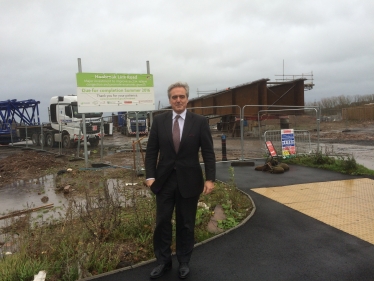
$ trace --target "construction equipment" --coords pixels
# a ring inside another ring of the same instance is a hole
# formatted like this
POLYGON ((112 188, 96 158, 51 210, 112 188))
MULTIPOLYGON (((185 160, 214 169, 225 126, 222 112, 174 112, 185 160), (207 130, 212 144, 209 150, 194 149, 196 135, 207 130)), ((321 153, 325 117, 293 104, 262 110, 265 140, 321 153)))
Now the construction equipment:
POLYGON ((12 100, 0 101, 0 144, 8 144, 12 142, 20 141, 20 139, 17 135, 16 126, 29 126, 31 127, 40 126, 39 112, 38 105, 41 102, 31 99, 22 101, 18 101, 15 99, 12 100))
POLYGON ((119 131, 123 134, 127 136, 136 136, 137 125, 138 123, 138 127, 139 135, 148 135, 148 124, 147 112, 142 111, 144 112, 118 112, 118 125, 119 131))
MULTIPOLYGON (((33 100, 18 101, 16 100, 9 100, 0 102, 0 120, 1 124, 0 137, 0 144, 7 144, 31 139, 32 143, 37 146, 41 145, 45 146, 54 147, 60 142, 64 148, 73 148, 78 143, 78 139, 83 140, 82 114, 78 112, 77 96, 56 96, 51 98, 49 110, 49 123, 41 123, 39 117, 39 111, 38 106, 40 102, 33 100)), ((91 146, 97 146, 103 134, 100 130, 102 113, 85 113, 86 125, 86 137, 91 146)))

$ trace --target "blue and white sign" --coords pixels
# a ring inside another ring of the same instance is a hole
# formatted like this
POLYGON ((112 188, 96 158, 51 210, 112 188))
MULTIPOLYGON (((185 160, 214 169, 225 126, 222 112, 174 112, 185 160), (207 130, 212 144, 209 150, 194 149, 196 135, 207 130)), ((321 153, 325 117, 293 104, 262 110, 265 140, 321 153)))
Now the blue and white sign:
POLYGON ((295 143, 294 130, 292 129, 284 129, 280 131, 282 132, 281 133, 282 151, 282 155, 284 158, 288 158, 292 156, 296 155, 296 148, 295 143))

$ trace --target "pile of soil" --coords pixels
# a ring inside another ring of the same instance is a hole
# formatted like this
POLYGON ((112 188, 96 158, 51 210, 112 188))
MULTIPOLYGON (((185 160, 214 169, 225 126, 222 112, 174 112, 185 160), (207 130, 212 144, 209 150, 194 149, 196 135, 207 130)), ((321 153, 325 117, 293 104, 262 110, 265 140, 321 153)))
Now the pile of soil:
POLYGON ((26 180, 36 178, 46 174, 47 170, 52 172, 61 169, 66 168, 68 162, 66 157, 57 158, 56 155, 47 153, 26 150, 24 151, 17 151, 0 160, 0 187, 18 180, 26 180))

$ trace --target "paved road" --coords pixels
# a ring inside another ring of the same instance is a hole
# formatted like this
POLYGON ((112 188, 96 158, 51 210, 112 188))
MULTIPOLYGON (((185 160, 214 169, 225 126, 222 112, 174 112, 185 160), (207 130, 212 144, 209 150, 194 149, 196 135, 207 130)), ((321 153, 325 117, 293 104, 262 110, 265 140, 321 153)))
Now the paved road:
MULTIPOLYGON (((374 280, 374 245, 357 238, 267 198, 250 189, 261 187, 271 187, 307 183, 351 179, 355 177, 317 169, 296 166, 292 166, 289 172, 276 175, 254 171, 253 167, 235 167, 235 177, 237 186, 252 197, 256 206, 256 211, 252 218, 242 226, 210 242, 195 248, 191 263, 191 273, 188 280, 220 281, 265 280, 374 280)), ((149 280, 149 273, 156 264, 154 262, 128 270, 121 270, 87 280, 103 280, 107 281, 116 280, 149 280)), ((226 182, 229 178, 229 171, 230 163, 221 163, 217 165, 217 178, 226 182)), ((174 268, 158 280, 177 280, 177 260, 173 257, 174 268)))

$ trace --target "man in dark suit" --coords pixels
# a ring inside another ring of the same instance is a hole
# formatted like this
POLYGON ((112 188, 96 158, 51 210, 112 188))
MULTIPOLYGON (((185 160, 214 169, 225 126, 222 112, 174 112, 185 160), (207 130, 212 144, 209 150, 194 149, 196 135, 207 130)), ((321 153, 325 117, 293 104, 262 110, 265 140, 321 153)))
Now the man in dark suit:
POLYGON ((158 264, 151 273, 150 277, 154 279, 163 275, 172 265, 171 255, 172 227, 171 221, 174 208, 176 213, 176 253, 179 264, 179 277, 183 279, 187 277, 190 271, 189 263, 194 245, 194 227, 198 200, 201 193, 208 194, 214 189, 215 171, 215 157, 210 129, 206 118, 186 110, 189 94, 189 86, 184 83, 178 82, 169 86, 168 91, 169 102, 173 110, 156 116, 153 122, 148 140, 145 161, 147 184, 156 195, 157 212, 156 217, 156 226, 153 239, 154 251, 158 264), (204 180, 199 160, 199 152, 200 148, 204 163, 206 180, 204 180))

